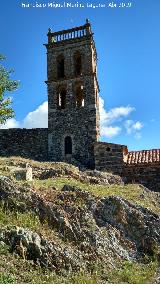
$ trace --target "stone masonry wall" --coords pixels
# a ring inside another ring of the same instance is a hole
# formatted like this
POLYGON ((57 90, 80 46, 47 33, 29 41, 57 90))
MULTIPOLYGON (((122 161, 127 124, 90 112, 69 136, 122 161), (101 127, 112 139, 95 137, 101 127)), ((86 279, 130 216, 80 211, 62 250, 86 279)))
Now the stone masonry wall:
POLYGON ((126 146, 116 144, 101 142, 97 142, 94 146, 95 165, 95 169, 97 170, 110 172, 114 174, 117 174, 123 177, 125 183, 134 183, 141 184, 152 190, 160 192, 160 162, 135 163, 131 164, 128 163, 128 157, 127 153, 128 151, 126 146))
MULTIPOLYGON (((99 138, 99 113, 98 94, 99 90, 96 71, 96 51, 92 34, 90 34, 58 41, 54 40, 46 46, 47 48, 47 75, 48 79, 47 83, 48 89, 48 131, 49 135, 48 140, 49 150, 49 157, 51 160, 64 161, 66 160, 65 149, 65 137, 71 137, 72 143, 72 158, 77 160, 82 164, 90 168, 94 167, 93 145, 99 138), (84 105, 80 107, 77 107, 76 102, 76 87, 79 83, 83 91, 84 105), (57 63, 57 58, 62 55, 64 58, 64 78, 58 78, 57 63), (77 75, 75 73, 75 68, 74 55, 78 52, 81 56, 81 68, 82 66, 81 74, 77 75), (65 89, 66 93, 66 102, 64 110, 59 107, 59 90, 65 89)), ((64 39, 67 35, 66 33, 60 36, 64 39)), ((72 34, 78 32, 73 29, 72 34)), ((84 30, 89 26, 84 25, 84 30)))
POLYGON ((112 172, 110 173, 122 175, 124 162, 123 163, 124 153, 126 146, 121 145, 117 144, 101 142, 98 142, 94 144, 94 150, 95 164, 95 168, 96 170, 105 171, 112 172))
POLYGON ((96 123, 95 118, 95 114, 94 116, 95 110, 88 110, 87 116, 90 112, 90 119, 88 119, 88 115, 86 118, 86 109, 82 108, 76 112, 74 110, 69 112, 66 110, 62 110, 58 113, 57 111, 56 119, 54 119, 54 130, 49 129, 49 155, 50 159, 60 161, 65 160, 64 146, 65 142, 65 137, 69 135, 72 139, 72 148, 73 152, 72 157, 84 165, 89 167, 93 167, 94 162, 93 149, 93 142, 94 140, 91 134, 91 130, 89 134, 88 131, 89 127, 93 131, 95 131, 92 125, 96 123))
POLYGON ((47 160, 48 156, 48 129, 46 128, 39 128, 35 129, 4 129, 0 130, 0 156, 19 156, 27 158, 29 158, 42 161, 47 160))
MULTIPOLYGON (((110 172, 114 174, 117 174, 123 177, 126 183, 136 183, 141 184, 152 190, 160 192, 160 162, 144 164, 128 164, 124 161, 126 146, 116 144, 101 142, 95 142, 94 147, 95 169, 97 170, 110 172)), ((48 160, 48 129, 8 129, 0 130, 0 156, 19 156, 33 159, 37 160, 42 161, 48 160)))
POLYGON ((123 176, 125 177, 125 181, 128 183, 138 183, 143 185, 152 190, 160 192, 160 163, 150 163, 148 164, 143 164, 139 165, 135 164, 136 165, 131 165, 125 164, 124 167, 123 176))

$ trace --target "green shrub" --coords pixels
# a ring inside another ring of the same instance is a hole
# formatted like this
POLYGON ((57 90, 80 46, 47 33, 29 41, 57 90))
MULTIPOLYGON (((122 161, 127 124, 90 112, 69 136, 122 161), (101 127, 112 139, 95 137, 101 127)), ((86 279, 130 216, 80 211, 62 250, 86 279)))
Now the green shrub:
POLYGON ((109 281, 115 281, 113 282, 118 284, 120 283, 139 284, 148 284, 152 283, 152 281, 156 273, 157 269, 157 263, 155 262, 150 262, 150 263, 146 265, 141 263, 137 263, 125 261, 122 267, 123 268, 113 270, 109 276, 109 281))
POLYGON ((3 255, 7 255, 9 251, 9 246, 5 244, 1 245, 3 244, 0 244, 0 255, 5 254, 3 255))
MULTIPOLYGON (((71 280, 70 283, 75 284, 97 284, 97 277, 95 276, 90 276, 83 274, 85 273, 81 273, 79 274, 78 274, 72 278, 72 282, 71 280)), ((69 284, 69 281, 68 282, 69 284)))
POLYGON ((0 284, 15 284, 15 282, 13 278, 9 275, 4 273, 1 273, 0 276, 0 284))

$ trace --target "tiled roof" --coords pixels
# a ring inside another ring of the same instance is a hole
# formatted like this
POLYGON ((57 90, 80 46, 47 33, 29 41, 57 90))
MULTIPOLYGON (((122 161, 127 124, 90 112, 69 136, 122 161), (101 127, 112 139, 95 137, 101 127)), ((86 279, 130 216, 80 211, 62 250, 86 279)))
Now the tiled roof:
POLYGON ((154 163, 160 163, 160 149, 151 149, 153 150, 148 150, 134 151, 128 152, 127 159, 127 164, 137 164, 154 163))

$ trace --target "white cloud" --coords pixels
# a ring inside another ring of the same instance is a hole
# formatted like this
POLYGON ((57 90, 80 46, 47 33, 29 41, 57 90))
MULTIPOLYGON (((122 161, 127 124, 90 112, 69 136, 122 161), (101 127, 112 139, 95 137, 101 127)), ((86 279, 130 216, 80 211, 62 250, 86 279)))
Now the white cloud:
POLYGON ((12 118, 10 119, 8 119, 6 123, 4 124, 6 125, 1 125, 0 128, 1 129, 15 128, 19 128, 20 126, 19 122, 17 121, 15 120, 17 119, 12 118))
POLYGON ((129 134, 134 134, 134 136, 136 139, 140 139, 141 137, 141 135, 139 131, 143 128, 143 124, 139 121, 136 121, 136 122, 132 120, 127 120, 127 122, 126 120, 124 124, 127 132, 127 134, 131 135, 129 134))
POLYGON ((111 125, 114 123, 118 123, 118 122, 123 120, 126 117, 132 112, 136 109, 135 108, 128 106, 124 107, 124 106, 113 108, 111 109, 107 112, 104 107, 104 101, 101 97, 99 101, 100 112, 100 116, 101 132, 101 136, 108 138, 111 138, 118 135, 121 132, 122 128, 123 127, 115 125, 117 126, 111 125))
POLYGON ((48 126, 48 102, 46 101, 38 107, 35 111, 28 113, 28 114, 25 118, 22 124, 23 127, 26 128, 47 128, 48 126))
POLYGON ((118 135, 121 131, 121 128, 117 126, 102 126, 101 129, 101 136, 102 136, 106 137, 111 138, 118 135))
POLYGON ((132 112, 136 109, 135 108, 128 106, 124 107, 124 106, 113 108, 111 109, 107 112, 104 107, 104 100, 100 97, 99 103, 100 111, 101 120, 101 124, 106 124, 113 123, 113 122, 123 118, 127 116, 132 112))
POLYGON ((133 124, 133 129, 136 130, 140 130, 143 126, 141 122, 138 121, 133 124))
MULTIPOLYGON (((124 106, 113 108, 108 111, 105 110, 104 105, 104 101, 101 97, 100 100, 100 115, 101 135, 105 138, 110 138, 114 137, 118 135, 122 132, 124 126, 127 133, 128 134, 133 134, 136 139, 138 139, 141 137, 140 130, 141 130, 143 126, 141 122, 139 121, 128 120, 124 121, 128 115, 129 116, 134 110, 135 112, 135 108, 128 106, 124 106)), ((4 129, 11 128, 44 128, 48 127, 48 103, 46 100, 45 102, 41 104, 38 108, 31 112, 29 112, 23 121, 17 121, 17 120, 13 118, 8 120, 5 125, 1 126, 0 128, 6 128, 4 129)))
POLYGON ((25 117, 23 121, 18 121, 14 118, 9 119, 5 124, 0 126, 0 129, 17 128, 47 128, 48 126, 48 103, 47 101, 43 103, 34 111, 28 113, 26 117, 25 117))

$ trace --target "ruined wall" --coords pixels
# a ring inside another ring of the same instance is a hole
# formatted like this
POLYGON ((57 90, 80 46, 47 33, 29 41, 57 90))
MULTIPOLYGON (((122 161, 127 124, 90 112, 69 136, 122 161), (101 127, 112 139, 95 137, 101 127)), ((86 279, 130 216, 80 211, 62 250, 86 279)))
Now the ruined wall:
POLYGON ((131 165, 125 164, 124 167, 123 176, 125 177, 125 181, 128 183, 138 183, 143 185, 152 190, 160 192, 160 163, 151 163, 147 164, 143 164, 139 165, 135 164, 131 165))
POLYGON ((126 146, 116 144, 101 142, 97 142, 94 146, 95 168, 96 169, 101 171, 105 171, 120 175, 123 179, 125 183, 134 183, 141 184, 147 187, 148 189, 160 192, 160 158, 153 157, 149 156, 147 158, 147 153, 151 153, 159 150, 154 150, 138 151, 133 153, 128 151, 126 146), (133 156, 134 159, 131 164, 130 157, 133 156), (135 156, 140 156, 138 161, 135 156), (141 161, 140 159, 141 155, 141 161))
POLYGON ((126 148, 126 146, 121 145, 117 144, 101 142, 98 142, 94 144, 94 149, 95 165, 95 169, 102 171, 106 171, 116 174, 122 175, 124 162, 123 163, 124 156, 124 152, 126 148))
POLYGON ((0 130, 0 156, 19 156, 27 158, 29 158, 42 161, 47 160, 48 156, 48 129, 46 128, 39 128, 35 129, 6 129, 0 130))

